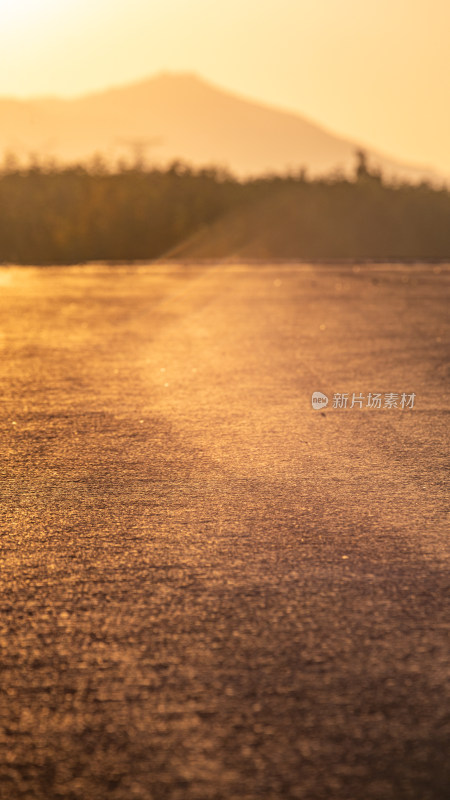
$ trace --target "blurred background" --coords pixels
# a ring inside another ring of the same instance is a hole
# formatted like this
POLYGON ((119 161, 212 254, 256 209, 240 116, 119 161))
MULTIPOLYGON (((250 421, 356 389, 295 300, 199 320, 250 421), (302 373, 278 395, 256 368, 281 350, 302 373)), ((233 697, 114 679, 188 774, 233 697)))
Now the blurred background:
POLYGON ((99 258, 154 258, 173 252, 209 256, 241 254, 258 257, 448 257, 450 154, 450 57, 446 39, 450 25, 450 6, 446 0, 380 0, 375 4, 349 0, 233 0, 215 7, 207 0, 127 0, 1 0, 0 57, 0 153, 3 157, 0 192, 0 261, 69 261, 99 258), (241 219, 221 222, 221 246, 217 247, 217 229, 199 249, 185 248, 185 238, 200 234, 230 211, 241 219), (340 183, 348 202, 338 192, 304 195, 305 182, 340 183), (262 217, 280 232, 261 244, 262 217), (364 196, 349 193, 345 182, 354 182, 366 179, 364 196), (335 216, 339 237, 322 230, 335 216), (370 235, 361 235, 361 217, 371 219, 370 235), (289 207, 290 228, 284 231, 282 207, 289 207), (271 195, 285 188, 283 200, 266 198, 269 181, 271 195), (264 193, 264 207, 246 208, 264 193), (302 196, 285 184, 300 181, 302 196), (411 236, 408 247, 398 244, 411 236), (48 213, 43 218, 42 198, 48 213))
POLYGON ((0 53, 0 96, 15 98, 51 96, 75 97, 119 85, 130 84, 163 72, 193 72, 205 79, 236 94, 301 114, 333 131, 405 161, 412 161, 450 174, 450 109, 450 57, 447 38, 450 27, 450 6, 447 0, 380 0, 376 3, 362 3, 356 0, 230 0, 225 4, 214 4, 204 0, 48 0, 1 0, 0 53))

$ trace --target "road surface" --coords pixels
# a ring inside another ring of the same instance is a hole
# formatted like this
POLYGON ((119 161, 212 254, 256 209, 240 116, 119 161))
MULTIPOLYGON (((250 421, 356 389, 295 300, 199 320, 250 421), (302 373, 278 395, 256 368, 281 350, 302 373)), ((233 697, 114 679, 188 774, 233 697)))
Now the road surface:
POLYGON ((1 582, 0 798, 13 800, 444 800, 449 786, 448 649, 448 492, 445 485, 449 430, 448 311, 450 267, 443 265, 155 265, 0 269, 1 582), (315 390, 330 397, 325 409, 313 410, 310 399, 315 390), (333 396, 348 393, 347 408, 333 408, 333 396), (382 407, 368 407, 368 394, 381 394, 382 407), (414 396, 414 407, 401 408, 401 395, 414 396), (383 407, 389 394, 398 394, 397 407, 383 407))

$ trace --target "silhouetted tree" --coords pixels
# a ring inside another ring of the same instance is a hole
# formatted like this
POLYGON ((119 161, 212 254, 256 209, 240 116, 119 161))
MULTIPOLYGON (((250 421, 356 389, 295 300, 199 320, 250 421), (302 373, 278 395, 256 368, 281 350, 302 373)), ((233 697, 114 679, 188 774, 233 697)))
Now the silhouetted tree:
POLYGON ((90 260, 150 259, 159 257, 193 234, 231 211, 250 219, 259 230, 273 228, 271 255, 310 258, 349 258, 450 259, 450 193, 446 188, 436 189, 425 182, 419 185, 383 183, 380 174, 369 169, 365 152, 358 151, 355 181, 350 181, 338 173, 322 179, 309 180, 303 171, 283 176, 268 175, 241 182, 222 169, 211 167, 196 170, 181 162, 175 162, 164 170, 146 167, 139 163, 111 168, 99 157, 84 165, 60 166, 35 160, 24 168, 10 155, 0 169, 0 261, 20 263, 71 263, 90 260))

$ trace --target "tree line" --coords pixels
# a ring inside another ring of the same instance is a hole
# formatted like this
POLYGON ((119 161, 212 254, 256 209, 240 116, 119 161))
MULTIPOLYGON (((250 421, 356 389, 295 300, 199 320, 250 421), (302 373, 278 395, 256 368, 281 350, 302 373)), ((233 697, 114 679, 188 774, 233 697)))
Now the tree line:
MULTIPOLYGON (((162 257, 189 237, 232 212, 245 214, 249 209, 269 208, 272 200, 286 209, 282 220, 287 232, 273 257, 312 258, 447 259, 450 255, 450 191, 424 183, 387 182, 380 173, 369 169, 364 153, 359 152, 354 176, 333 175, 310 180, 304 171, 283 175, 269 175, 241 181, 224 170, 213 168, 195 169, 178 161, 161 170, 141 163, 108 167, 99 157, 88 164, 66 165, 33 163, 23 167, 9 157, 0 168, 0 262, 23 264, 66 264, 97 260, 138 260, 162 257)), ((267 225, 267 218, 261 218, 261 225, 267 225)))

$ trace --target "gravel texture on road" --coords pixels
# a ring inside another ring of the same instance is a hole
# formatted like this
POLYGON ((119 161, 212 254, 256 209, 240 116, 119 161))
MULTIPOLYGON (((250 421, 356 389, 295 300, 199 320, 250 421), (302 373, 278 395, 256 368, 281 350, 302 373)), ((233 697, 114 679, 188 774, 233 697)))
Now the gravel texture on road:
POLYGON ((449 786, 449 565, 447 468, 450 398, 448 374, 450 267, 443 265, 147 265, 99 266, 0 269, 1 600, 0 799, 10 800, 445 800, 449 786), (332 408, 334 393, 356 393, 415 393, 414 408, 332 408), (313 410, 310 396, 318 389, 331 399, 326 409, 313 410))

